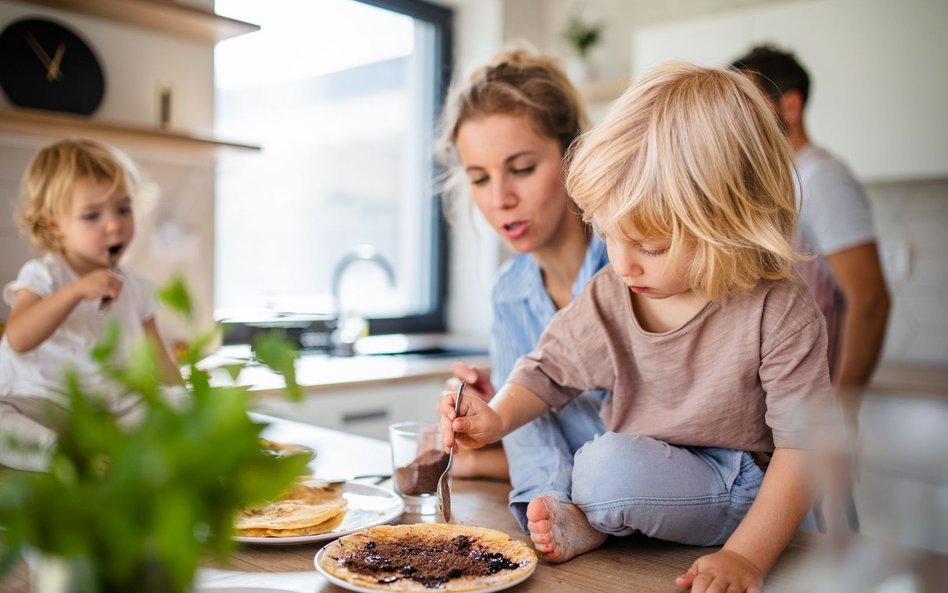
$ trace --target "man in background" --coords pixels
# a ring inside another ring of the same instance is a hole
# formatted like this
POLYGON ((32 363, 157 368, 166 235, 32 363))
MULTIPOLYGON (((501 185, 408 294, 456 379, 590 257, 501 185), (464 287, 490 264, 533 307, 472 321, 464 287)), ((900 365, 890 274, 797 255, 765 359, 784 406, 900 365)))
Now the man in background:
POLYGON ((749 53, 733 62, 730 67, 743 72, 755 80, 769 98, 790 142, 799 174, 798 197, 801 212, 798 239, 803 252, 817 255, 815 259, 801 263, 798 270, 809 286, 826 319, 829 341, 829 362, 831 377, 844 405, 849 421, 855 426, 863 388, 868 384, 882 349, 890 303, 874 235, 870 206, 863 188, 843 163, 825 150, 811 143, 804 123, 804 112, 810 88, 809 75, 791 53, 766 45, 752 48, 749 53))

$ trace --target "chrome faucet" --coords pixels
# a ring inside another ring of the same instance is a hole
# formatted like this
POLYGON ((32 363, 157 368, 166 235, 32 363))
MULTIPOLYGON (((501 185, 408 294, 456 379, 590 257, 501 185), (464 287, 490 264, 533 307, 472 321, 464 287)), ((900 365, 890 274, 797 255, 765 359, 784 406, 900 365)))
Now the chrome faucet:
MULTIPOLYGON (((345 335, 352 333, 358 334, 362 332, 347 332, 345 327, 346 323, 345 312, 341 304, 341 285, 343 276, 350 266, 358 262, 373 262, 385 272, 388 278, 390 286, 395 286, 396 280, 394 270, 388 260, 378 253, 374 246, 367 244, 359 244, 353 250, 342 257, 334 267, 331 286, 336 318, 336 326, 331 341, 335 344, 334 352, 339 355, 352 355, 355 342, 361 335, 345 335)), ((365 324, 364 320, 359 319, 360 324, 365 324)))

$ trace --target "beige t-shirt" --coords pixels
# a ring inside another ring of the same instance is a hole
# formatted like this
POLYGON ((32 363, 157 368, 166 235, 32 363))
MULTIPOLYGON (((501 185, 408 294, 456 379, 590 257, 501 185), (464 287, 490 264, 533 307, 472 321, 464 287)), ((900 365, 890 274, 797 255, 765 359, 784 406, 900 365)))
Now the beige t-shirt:
POLYGON ((641 328, 633 312, 630 290, 609 267, 600 271, 570 305, 559 312, 540 340, 536 350, 520 359, 507 381, 530 389, 556 410, 564 406, 583 390, 606 390, 609 394, 603 404, 602 416, 608 431, 643 435, 681 446, 723 447, 770 453, 775 447, 804 448, 808 446, 807 427, 809 405, 826 404, 831 396, 827 359, 827 338, 823 317, 802 281, 761 282, 756 288, 724 296, 710 303, 684 326, 666 333, 650 333, 641 328))

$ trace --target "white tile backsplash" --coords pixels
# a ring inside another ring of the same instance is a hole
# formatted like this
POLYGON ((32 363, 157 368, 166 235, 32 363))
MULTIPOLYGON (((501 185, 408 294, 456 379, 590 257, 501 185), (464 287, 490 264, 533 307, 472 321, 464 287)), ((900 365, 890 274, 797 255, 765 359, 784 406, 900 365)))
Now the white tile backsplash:
POLYGON ((883 356, 885 360, 943 366, 948 366, 948 179, 875 183, 866 186, 872 204, 879 243, 900 242, 909 247, 909 266, 907 274, 900 278, 895 278, 890 269, 886 271, 893 304, 883 356))

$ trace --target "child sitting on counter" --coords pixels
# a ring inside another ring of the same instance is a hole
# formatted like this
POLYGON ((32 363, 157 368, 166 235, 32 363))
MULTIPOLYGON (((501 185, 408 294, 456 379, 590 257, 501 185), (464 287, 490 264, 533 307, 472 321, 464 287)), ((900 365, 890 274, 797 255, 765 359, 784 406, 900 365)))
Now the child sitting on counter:
POLYGON ((826 354, 827 342, 824 319, 805 286, 790 271, 797 256, 790 243, 796 221, 791 151, 767 102, 752 82, 736 72, 671 62, 651 72, 625 92, 598 126, 582 136, 572 150, 566 188, 605 241, 612 269, 599 272, 573 302, 558 313, 532 354, 521 357, 505 385, 488 404, 476 397, 464 398, 456 415, 453 392, 441 398, 444 447, 478 447, 495 441, 545 412, 561 408, 585 390, 608 391, 601 413, 607 432, 586 443, 575 455, 570 503, 541 495, 527 505, 528 529, 540 555, 549 562, 562 562, 601 546, 608 536, 636 533, 685 544, 724 547, 699 558, 675 584, 695 591, 759 591, 765 576, 801 524, 814 500, 806 453, 809 442, 803 411, 832 401, 826 354))

